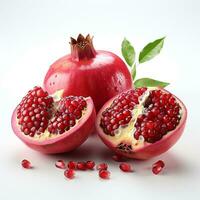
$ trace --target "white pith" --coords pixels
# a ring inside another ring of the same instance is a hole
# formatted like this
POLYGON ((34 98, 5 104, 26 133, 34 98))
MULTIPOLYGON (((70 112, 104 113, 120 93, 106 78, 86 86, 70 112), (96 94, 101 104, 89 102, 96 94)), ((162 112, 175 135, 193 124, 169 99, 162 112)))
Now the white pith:
MULTIPOLYGON (((136 138, 135 140, 134 134, 136 130, 135 125, 136 122, 139 115, 144 114, 145 109, 143 105, 147 98, 149 97, 150 91, 154 90, 158 90, 158 88, 152 87, 150 88, 148 88, 139 98, 139 104, 136 105, 132 111, 132 118, 128 124, 124 126, 120 126, 115 132, 115 136, 106 135, 105 133, 104 137, 108 139, 108 141, 112 141, 113 146, 117 146, 121 143, 124 143, 132 146, 132 149, 140 148, 144 146, 145 143, 144 138, 143 136, 140 136, 138 140, 136 138)), ((180 107, 180 111, 179 113, 182 118, 182 110, 180 107)))
MULTIPOLYGON (((36 133, 33 137, 29 136, 30 135, 25 135, 22 131, 22 135, 23 133, 25 137, 26 137, 30 139, 40 141, 44 141, 50 139, 56 138, 61 136, 65 133, 61 134, 51 133, 48 131, 48 126, 47 129, 43 132, 39 134, 36 133)), ((53 98, 54 102, 54 106, 55 110, 57 110, 56 103, 57 102, 62 98, 63 90, 59 90, 56 92, 52 95, 51 95, 53 98)), ((69 128, 68 131, 75 127, 87 112, 87 106, 86 104, 86 109, 85 107, 82 111, 82 114, 80 119, 76 119, 75 121, 75 125, 69 128)), ((17 125, 19 128, 20 130, 20 126, 19 123, 17 123, 17 125)), ((85 98, 84 96, 84 100, 87 101, 88 98, 85 98)), ((17 121, 18 122, 18 118, 17 121)))

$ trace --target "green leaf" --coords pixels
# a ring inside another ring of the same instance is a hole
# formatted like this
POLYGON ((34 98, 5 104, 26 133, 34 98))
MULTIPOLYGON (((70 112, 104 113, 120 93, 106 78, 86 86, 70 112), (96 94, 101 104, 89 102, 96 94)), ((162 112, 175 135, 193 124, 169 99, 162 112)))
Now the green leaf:
POLYGON ((139 63, 143 63, 150 60, 160 53, 161 50, 163 46, 165 37, 158 39, 146 45, 142 50, 139 55, 139 63))
POLYGON ((134 80, 136 76, 136 65, 134 65, 131 70, 132 79, 134 82, 134 80))
POLYGON ((135 58, 135 52, 134 48, 129 41, 125 38, 124 39, 121 46, 121 51, 123 56, 127 63, 130 67, 134 64, 135 58))
POLYGON ((140 79, 139 79, 134 82, 134 86, 137 88, 142 87, 159 87, 163 88, 169 85, 169 83, 165 82, 163 82, 149 78, 142 78, 140 79))

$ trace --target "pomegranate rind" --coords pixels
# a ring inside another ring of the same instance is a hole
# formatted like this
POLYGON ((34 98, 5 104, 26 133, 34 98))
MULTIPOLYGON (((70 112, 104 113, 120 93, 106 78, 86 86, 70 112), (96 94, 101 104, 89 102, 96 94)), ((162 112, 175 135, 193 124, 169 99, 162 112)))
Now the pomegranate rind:
POLYGON ((99 111, 102 106, 111 98, 116 95, 122 92, 132 88, 132 80, 131 75, 126 65, 121 58, 111 52, 99 50, 96 55, 95 58, 87 60, 81 60, 78 62, 73 60, 70 55, 64 56, 53 63, 50 67, 45 77, 44 82, 44 89, 50 94, 54 94, 57 90, 64 89, 63 96, 75 95, 76 96, 82 96, 86 97, 89 96, 93 99, 96 111, 99 111))
POLYGON ((95 108, 92 100, 89 96, 85 99, 87 103, 87 108, 85 112, 83 117, 79 120, 77 124, 69 130, 62 134, 57 137, 47 139, 42 141, 30 138, 23 133, 18 125, 17 118, 17 110, 18 106, 13 112, 11 122, 12 128, 16 136, 21 140, 28 146, 33 149, 41 152, 47 154, 54 154, 68 152, 73 150, 80 146, 89 136, 94 130, 94 126, 95 122, 96 114, 95 108))
MULTIPOLYGON (((122 152, 117 149, 115 144, 114 143, 113 144, 111 138, 109 141, 108 137, 100 126, 100 123, 103 111, 112 104, 113 100, 119 96, 120 95, 118 95, 114 97, 104 104, 104 105, 100 110, 97 115, 96 126, 96 130, 99 136, 106 146, 107 146, 116 153, 125 157, 130 158, 138 159, 142 160, 149 159, 153 157, 157 156, 167 151, 178 141, 182 134, 184 130, 186 122, 187 116, 187 110, 185 106, 181 100, 174 95, 172 93, 172 95, 180 105, 182 112, 182 113, 181 119, 176 129, 172 130, 162 137, 162 139, 154 143, 150 143, 144 142, 144 146, 138 147, 132 150, 132 152, 126 153, 122 152)), ((158 88, 161 90, 165 92, 169 93, 167 90, 158 88)))

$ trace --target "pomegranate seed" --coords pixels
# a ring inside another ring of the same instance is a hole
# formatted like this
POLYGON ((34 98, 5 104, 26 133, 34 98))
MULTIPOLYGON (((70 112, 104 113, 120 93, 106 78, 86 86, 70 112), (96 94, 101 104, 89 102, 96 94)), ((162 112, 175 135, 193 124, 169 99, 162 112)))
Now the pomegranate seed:
POLYGON ((76 169, 77 165, 77 163, 73 161, 69 161, 67 165, 69 169, 76 169))
POLYGON ((72 169, 67 169, 66 171, 65 169, 64 176, 69 179, 73 179, 75 175, 75 171, 72 169))
POLYGON ((29 161, 25 159, 21 161, 21 164, 23 168, 28 169, 32 168, 30 161, 29 161))
POLYGON ((87 161, 86 164, 87 169, 91 169, 90 170, 94 169, 95 165, 95 162, 93 161, 87 161))
POLYGON ((125 160, 124 159, 122 156, 115 154, 117 155, 113 155, 112 158, 113 160, 117 162, 121 162, 125 160))
POLYGON ((83 109, 86 108, 87 104, 84 98, 80 96, 69 96, 61 99, 57 104, 56 109, 52 109, 54 105, 53 102, 54 101, 52 97, 40 87, 35 87, 29 91, 27 95, 23 98, 18 107, 17 111, 17 115, 18 123, 22 132, 26 135, 31 137, 35 137, 35 135, 39 135, 47 130, 52 134, 62 134, 68 130, 76 124, 76 120, 81 118, 83 109))
POLYGON ((18 107, 17 112, 18 123, 20 126, 21 131, 26 135, 30 135, 28 136, 34 137, 34 135, 39 133, 41 129, 44 132, 48 125, 49 111, 46 111, 51 108, 53 102, 53 98, 49 96, 48 97, 48 93, 44 92, 42 88, 40 87, 34 87, 33 90, 30 90, 27 95, 23 98, 18 107))
POLYGON ((80 170, 86 170, 87 168, 86 163, 84 162, 78 162, 77 165, 77 169, 80 170))
POLYGON ((156 175, 160 173, 165 166, 164 162, 161 160, 160 160, 156 162, 152 165, 152 172, 156 175))
POLYGON ((124 172, 132 172, 133 171, 131 165, 127 163, 120 163, 119 168, 124 172))
POLYGON ((55 165, 57 168, 64 169, 66 168, 65 162, 63 160, 60 160, 56 161, 55 165))
POLYGON ((110 172, 107 170, 100 170, 99 173, 99 177, 103 179, 109 179, 110 177, 110 172))
POLYGON ((108 169, 108 165, 105 163, 101 163, 97 165, 96 169, 99 170, 107 170, 108 169))

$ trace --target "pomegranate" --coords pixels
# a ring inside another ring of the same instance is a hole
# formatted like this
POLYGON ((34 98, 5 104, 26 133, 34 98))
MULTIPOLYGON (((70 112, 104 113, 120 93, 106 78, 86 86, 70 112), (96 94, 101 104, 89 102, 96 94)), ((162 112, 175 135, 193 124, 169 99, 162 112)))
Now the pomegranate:
POLYGON ((142 159, 147 159, 158 155, 168 150, 180 138, 185 126, 187 115, 187 110, 183 103, 175 96, 166 90, 159 88, 155 88, 144 88, 132 89, 122 93, 113 98, 106 103, 105 104, 97 115, 96 126, 97 131, 100 137, 106 145, 119 155, 131 158, 142 159))
POLYGON ((116 55, 110 52, 100 50, 96 51, 93 46, 92 39, 89 34, 85 37, 80 34, 79 35, 76 41, 73 37, 70 42, 71 48, 71 54, 65 56, 59 59, 51 65, 45 77, 44 82, 44 87, 46 91, 50 94, 54 94, 57 90, 64 89, 64 96, 72 95, 81 96, 87 97, 88 96, 92 97, 95 107, 97 111, 102 107, 104 103, 114 96, 132 87, 132 79, 129 71, 124 62, 116 55))
POLYGON ((36 150, 40 151, 44 153, 59 153, 71 151, 82 144, 93 130, 95 121, 95 110, 92 99, 89 97, 85 98, 81 96, 70 96, 62 98, 60 97, 61 91, 56 93, 54 97, 50 95, 40 87, 34 87, 22 100, 13 113, 12 118, 12 127, 15 134, 26 144, 30 147, 36 150))

